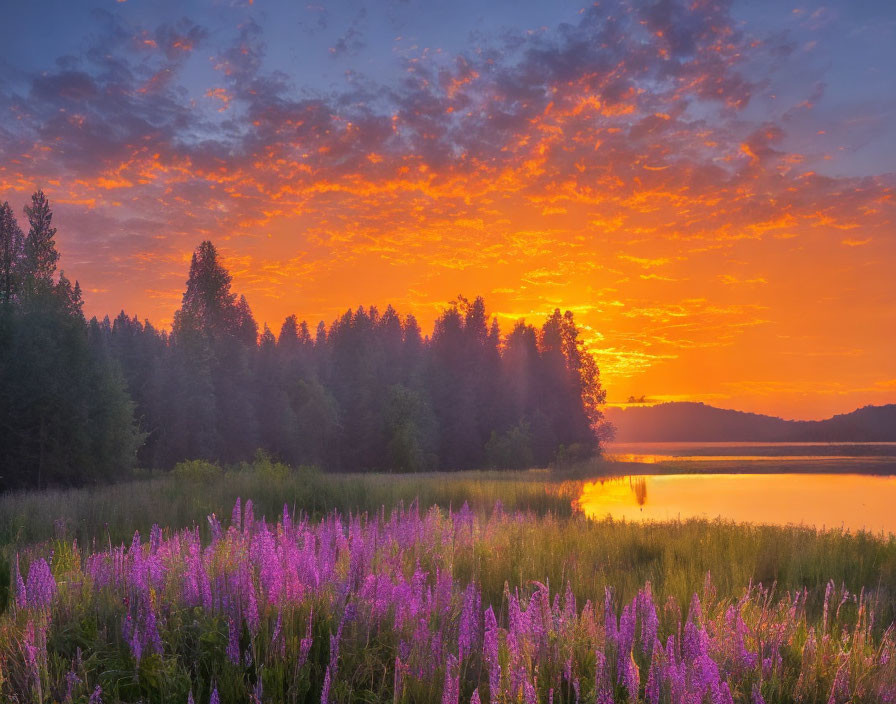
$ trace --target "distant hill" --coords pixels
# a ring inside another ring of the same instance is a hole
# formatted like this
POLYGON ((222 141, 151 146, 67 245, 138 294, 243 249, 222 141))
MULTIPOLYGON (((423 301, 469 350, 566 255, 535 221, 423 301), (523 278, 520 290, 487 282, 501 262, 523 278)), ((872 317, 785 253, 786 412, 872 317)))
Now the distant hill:
POLYGON ((821 421, 793 421, 771 416, 718 408, 701 403, 689 402, 671 402, 650 406, 631 406, 624 408, 607 408, 606 415, 617 429, 615 442, 674 442, 679 441, 710 442, 896 442, 896 404, 865 407, 821 421))

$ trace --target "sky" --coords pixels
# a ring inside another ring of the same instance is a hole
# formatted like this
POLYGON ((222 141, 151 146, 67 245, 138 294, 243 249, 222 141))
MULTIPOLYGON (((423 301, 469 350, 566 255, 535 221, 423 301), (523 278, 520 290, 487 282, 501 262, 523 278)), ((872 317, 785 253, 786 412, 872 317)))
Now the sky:
POLYGON ((381 0, 377 2, 50 0, 9 4, 0 27, 0 196, 21 211, 34 188, 43 187, 54 207, 62 269, 84 289, 87 316, 126 313, 168 327, 182 296, 191 252, 204 238, 213 240, 259 321, 277 331, 286 315, 329 322, 350 307, 390 304, 417 317, 425 330, 451 299, 481 295, 506 332, 522 316, 536 324, 555 307, 572 310, 600 365, 611 404, 642 395, 653 401, 690 400, 793 418, 822 418, 864 405, 896 401, 896 7, 891 1, 787 3, 776 0, 550 2, 381 0))

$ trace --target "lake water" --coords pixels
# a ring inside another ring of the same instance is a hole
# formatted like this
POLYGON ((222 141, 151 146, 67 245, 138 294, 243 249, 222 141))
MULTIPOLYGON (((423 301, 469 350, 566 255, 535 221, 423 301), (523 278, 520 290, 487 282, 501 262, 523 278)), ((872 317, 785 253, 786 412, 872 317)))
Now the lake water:
POLYGON ((668 474, 646 473, 585 482, 578 506, 588 517, 631 521, 661 521, 694 518, 723 519, 728 521, 781 525, 794 524, 820 528, 834 528, 896 534, 896 443, 855 444, 805 443, 794 445, 742 443, 654 443, 634 445, 610 445, 607 458, 617 460, 622 471, 664 471, 668 474), (694 473, 674 473, 677 467, 694 473))
POLYGON ((785 443, 717 442, 713 443, 661 442, 657 443, 612 443, 607 446, 607 458, 622 462, 653 463, 666 462, 799 462, 840 461, 846 466, 856 461, 889 463, 896 462, 896 443, 821 443, 817 442, 785 443))

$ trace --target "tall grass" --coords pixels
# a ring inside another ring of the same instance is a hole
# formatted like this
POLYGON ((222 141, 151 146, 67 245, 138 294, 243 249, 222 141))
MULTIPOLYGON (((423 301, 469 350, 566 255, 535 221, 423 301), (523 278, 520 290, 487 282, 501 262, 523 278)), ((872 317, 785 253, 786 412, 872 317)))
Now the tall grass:
MULTIPOLYGON (((891 626, 894 544, 866 536, 700 522, 646 525, 593 522, 581 517, 497 506, 477 513, 464 504, 450 512, 411 504, 404 509, 349 516, 334 512, 318 519, 284 510, 262 521, 255 505, 238 501, 228 520, 216 516, 207 521, 208 540, 195 529, 153 529, 125 544, 86 548, 60 537, 24 548, 15 561, 14 602, 0 620, 0 697, 19 703, 230 702, 276 703, 423 702, 504 704, 646 702, 650 704, 758 704, 762 702, 890 702, 896 690, 896 640, 891 626), (867 588, 846 589, 835 581, 864 582, 867 588)), ((563 496, 571 485, 547 486, 550 496, 563 496)))
POLYGON ((293 470, 264 460, 232 471, 207 472, 202 470, 158 475, 123 483, 86 488, 0 493, 0 552, 9 552, 10 548, 63 536, 78 539, 83 544, 130 541, 135 529, 145 533, 154 524, 175 528, 198 525, 205 531, 207 515, 228 513, 238 497, 252 497, 259 515, 279 516, 284 506, 318 517, 336 509, 343 513, 374 512, 417 500, 421 506, 459 507, 465 502, 476 512, 490 511, 499 500, 507 510, 526 509, 541 515, 570 516, 578 487, 572 483, 555 483, 547 470, 411 474, 323 474, 310 467, 293 470))
POLYGON ((658 594, 685 601, 700 588, 708 572, 722 595, 734 596, 750 583, 776 584, 779 590, 808 588, 810 607, 819 603, 829 579, 853 591, 872 588, 881 600, 880 617, 896 615, 896 539, 837 530, 817 531, 812 528, 738 525, 723 521, 694 520, 649 524, 589 520, 573 512, 573 503, 581 491, 580 481, 558 478, 548 471, 498 472, 494 471, 411 475, 327 475, 308 468, 295 471, 263 460, 238 471, 194 472, 157 476, 111 486, 0 495, 0 578, 9 571, 17 553, 41 553, 74 539, 84 549, 101 549, 130 542, 135 530, 146 536, 154 524, 175 530, 195 526, 207 541, 209 515, 226 516, 239 497, 252 498, 257 516, 279 517, 284 506, 315 519, 335 510, 344 515, 385 511, 416 501, 423 508, 459 509, 465 503, 480 517, 490 514, 497 504, 507 512, 528 511, 534 518, 505 531, 501 542, 487 547, 484 554, 468 557, 483 561, 479 570, 486 593, 499 594, 506 580, 513 586, 546 579, 557 585, 569 582, 579 598, 593 598, 611 584, 622 598, 631 598, 647 580, 658 594))

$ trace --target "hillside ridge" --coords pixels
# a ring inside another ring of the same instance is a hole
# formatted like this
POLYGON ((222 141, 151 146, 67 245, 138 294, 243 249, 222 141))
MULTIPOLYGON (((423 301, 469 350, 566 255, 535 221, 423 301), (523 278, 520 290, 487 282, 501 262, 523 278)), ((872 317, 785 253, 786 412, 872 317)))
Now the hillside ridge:
POLYGON ((715 407, 699 402, 669 402, 650 406, 609 407, 606 411, 606 417, 616 428, 615 442, 672 442, 681 441, 704 442, 896 442, 896 404, 862 407, 851 412, 816 421, 788 420, 774 416, 715 407))

